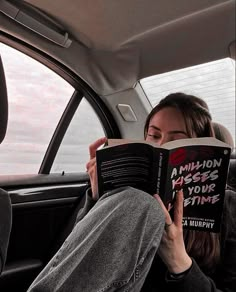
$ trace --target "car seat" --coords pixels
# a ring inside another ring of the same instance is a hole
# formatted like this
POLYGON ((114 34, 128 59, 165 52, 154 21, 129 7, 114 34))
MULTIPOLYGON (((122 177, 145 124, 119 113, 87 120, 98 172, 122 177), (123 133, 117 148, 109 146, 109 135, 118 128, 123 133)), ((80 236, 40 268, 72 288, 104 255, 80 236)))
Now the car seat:
POLYGON ((0 143, 2 142, 5 136, 7 128, 8 114, 8 104, 7 93, 5 77, 3 67, 2 61, 0 55, 0 143))
MULTIPOLYGON (((12 211, 10 198, 7 192, 0 188, 0 273, 1 275, 6 259, 7 251, 10 234, 12 218, 12 211)), ((8 108, 7 91, 5 78, 2 61, 0 55, 0 145, 5 137, 7 128, 8 114, 8 108)), ((1 152, 1 147, 0 150, 1 152)))
POLYGON ((228 176, 227 183, 229 188, 234 190, 235 192, 236 190, 236 153, 234 145, 234 141, 232 136, 228 129, 220 123, 212 122, 215 135, 216 138, 228 144, 232 147, 231 159, 230 159, 228 176))

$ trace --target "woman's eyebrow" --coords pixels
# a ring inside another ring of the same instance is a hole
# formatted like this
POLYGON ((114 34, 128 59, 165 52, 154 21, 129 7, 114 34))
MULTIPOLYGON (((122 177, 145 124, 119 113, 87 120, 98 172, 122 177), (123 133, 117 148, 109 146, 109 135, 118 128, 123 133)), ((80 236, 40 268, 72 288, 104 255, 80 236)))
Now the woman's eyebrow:
POLYGON ((169 133, 174 134, 183 134, 187 136, 189 135, 184 131, 176 130, 172 130, 174 131, 169 131, 169 133))
POLYGON ((152 128, 156 130, 161 131, 159 128, 153 125, 151 125, 147 128, 149 129, 150 128, 152 128))
MULTIPOLYGON (((173 130, 168 132, 171 134, 183 134, 187 136, 189 135, 184 131, 178 130, 173 130)), ((150 125, 148 129, 152 128, 156 130, 161 131, 161 129, 154 125, 150 125)))

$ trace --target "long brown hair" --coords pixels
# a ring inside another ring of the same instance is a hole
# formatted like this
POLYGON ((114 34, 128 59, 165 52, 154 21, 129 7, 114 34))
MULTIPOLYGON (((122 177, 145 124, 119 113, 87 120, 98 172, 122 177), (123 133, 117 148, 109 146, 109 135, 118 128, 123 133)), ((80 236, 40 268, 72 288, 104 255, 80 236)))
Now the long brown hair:
MULTIPOLYGON (((144 129, 144 136, 146 137, 150 121, 154 115, 164 108, 169 107, 173 107, 180 111, 183 116, 186 126, 186 130, 189 137, 193 137, 194 133, 198 137, 213 137, 214 133, 211 120, 211 116, 209 112, 207 104, 201 99, 195 96, 182 93, 173 93, 161 100, 152 110, 147 117, 144 129)), ((219 261, 220 255, 220 241, 219 234, 199 231, 191 230, 184 230, 184 238, 186 250, 190 256, 194 258, 203 271, 209 274, 213 273, 219 261)))

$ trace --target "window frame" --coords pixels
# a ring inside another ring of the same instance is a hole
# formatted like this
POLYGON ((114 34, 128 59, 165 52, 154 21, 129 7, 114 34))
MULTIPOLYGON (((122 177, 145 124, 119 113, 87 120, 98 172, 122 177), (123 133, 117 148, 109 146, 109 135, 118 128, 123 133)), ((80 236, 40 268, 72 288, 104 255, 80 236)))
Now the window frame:
POLYGON ((97 115, 105 133, 108 138, 120 138, 121 136, 117 123, 109 110, 103 101, 89 85, 69 69, 59 62, 38 49, 16 38, 1 32, 0 35, 0 41, 4 44, 13 48, 39 62, 54 72, 70 84, 74 88, 74 92, 71 97, 61 117, 51 138, 43 159, 39 168, 38 174, 49 174, 58 150, 69 125, 82 99, 85 98, 97 115))

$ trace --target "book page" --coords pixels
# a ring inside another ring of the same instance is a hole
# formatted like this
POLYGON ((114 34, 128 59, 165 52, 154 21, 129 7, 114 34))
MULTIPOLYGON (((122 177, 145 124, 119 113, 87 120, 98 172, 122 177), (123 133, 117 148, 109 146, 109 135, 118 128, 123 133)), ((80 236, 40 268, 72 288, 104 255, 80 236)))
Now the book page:
POLYGON ((162 148, 162 147, 153 142, 149 142, 144 140, 125 139, 108 139, 107 143, 107 147, 112 146, 124 144, 138 143, 143 144, 147 144, 153 146, 157 148, 162 148))
POLYGON ((227 147, 231 148, 231 146, 213 137, 203 137, 199 138, 193 138, 181 139, 168 142, 162 145, 163 148, 168 149, 173 149, 179 147, 197 145, 206 145, 212 146, 227 147))

